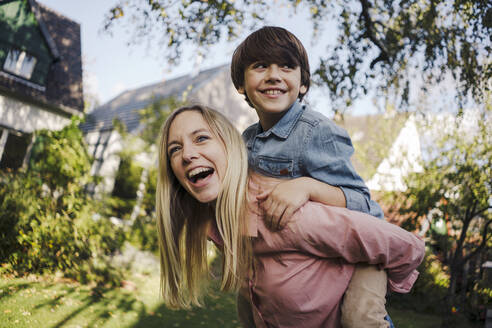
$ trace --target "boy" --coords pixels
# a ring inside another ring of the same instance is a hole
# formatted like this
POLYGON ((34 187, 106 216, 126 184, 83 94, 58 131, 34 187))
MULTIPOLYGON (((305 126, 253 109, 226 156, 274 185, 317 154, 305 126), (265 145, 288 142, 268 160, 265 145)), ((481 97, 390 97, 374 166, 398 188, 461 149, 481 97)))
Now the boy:
MULTIPOLYGON (((310 74, 307 54, 301 42, 291 33, 281 27, 264 27, 249 35, 234 52, 231 65, 231 78, 238 92, 244 95, 248 104, 256 110, 260 121, 246 129, 243 134, 248 150, 249 165, 252 169, 269 176, 280 178, 288 178, 269 193, 258 196, 265 211, 265 221, 274 229, 280 229, 296 210, 309 200, 342 207, 371 214, 383 219, 383 212, 377 203, 371 200, 369 191, 362 179, 355 171, 350 161, 353 150, 351 141, 347 133, 321 114, 311 110, 300 104, 310 85, 310 74)), ((389 327, 389 322, 384 320, 385 314, 386 274, 372 266, 358 266, 347 290, 342 308, 342 323, 344 327, 389 327)), ((240 317, 244 315, 239 304, 240 317)))

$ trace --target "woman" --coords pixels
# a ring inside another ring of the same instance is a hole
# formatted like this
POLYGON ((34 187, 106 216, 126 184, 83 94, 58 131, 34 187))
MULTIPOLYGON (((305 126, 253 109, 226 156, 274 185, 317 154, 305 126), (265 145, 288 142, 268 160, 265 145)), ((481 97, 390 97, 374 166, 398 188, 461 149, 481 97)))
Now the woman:
POLYGON ((206 242, 209 237, 222 249, 224 261, 221 287, 225 290, 240 290, 253 306, 252 316, 256 327, 340 327, 340 304, 353 272, 355 263, 364 262, 375 264, 387 270, 390 289, 399 292, 408 292, 419 274, 415 270, 424 256, 424 246, 421 240, 400 228, 362 213, 308 202, 296 212, 286 228, 278 232, 272 232, 265 228, 255 196, 272 188, 278 181, 247 171, 247 155, 240 135, 224 116, 210 109, 198 106, 180 108, 171 114, 162 129, 159 153, 159 176, 157 188, 157 216, 161 256, 161 288, 164 299, 169 306, 185 308, 193 304, 198 305, 208 273, 206 258, 206 242))

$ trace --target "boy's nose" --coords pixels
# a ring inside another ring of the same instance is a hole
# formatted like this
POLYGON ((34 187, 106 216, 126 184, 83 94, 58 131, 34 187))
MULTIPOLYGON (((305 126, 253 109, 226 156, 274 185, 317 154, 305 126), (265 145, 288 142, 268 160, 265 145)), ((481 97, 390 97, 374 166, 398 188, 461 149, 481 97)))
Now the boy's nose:
POLYGON ((280 81, 281 79, 280 70, 279 66, 275 64, 270 64, 272 65, 269 65, 267 70, 266 73, 266 80, 269 81, 280 81))

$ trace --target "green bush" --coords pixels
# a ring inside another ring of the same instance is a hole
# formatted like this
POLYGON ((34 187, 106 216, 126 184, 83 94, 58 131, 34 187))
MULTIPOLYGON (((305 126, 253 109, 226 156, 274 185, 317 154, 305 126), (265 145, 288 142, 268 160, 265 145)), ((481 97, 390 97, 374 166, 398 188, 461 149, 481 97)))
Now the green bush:
POLYGON ((140 181, 142 172, 142 167, 138 166, 131 158, 130 156, 122 152, 120 153, 121 159, 120 163, 115 179, 114 188, 112 194, 114 196, 125 199, 134 199, 136 195, 140 181))
POLYGON ((144 216, 139 216, 135 221, 132 227, 128 230, 126 239, 135 246, 142 250, 150 251, 154 253, 158 253, 158 238, 156 225, 155 221, 152 217, 144 216))
POLYGON ((136 199, 126 199, 115 196, 105 196, 102 200, 104 206, 103 206, 101 214, 107 217, 116 217, 124 220, 128 220, 136 203, 136 199))
POLYGON ((84 187, 91 179, 89 173, 91 162, 84 145, 81 134, 75 122, 60 131, 40 131, 34 146, 29 171, 19 171, 15 173, 5 172, 0 175, 0 260, 3 264, 1 270, 20 275, 28 273, 50 274, 60 272, 65 276, 74 278, 82 282, 110 283, 119 284, 120 273, 109 264, 109 256, 120 247, 124 241, 124 234, 120 229, 116 228, 105 218, 95 220, 93 215, 99 206, 85 194, 84 187))
POLYGON ((441 310, 441 305, 446 293, 449 282, 449 277, 442 268, 441 263, 436 257, 436 256, 428 252, 424 260, 418 268, 419 276, 409 294, 393 294, 391 295, 389 304, 397 308, 414 310, 420 313, 439 314, 441 310))
MULTIPOLYGON (((107 197, 103 200, 104 206, 103 213, 107 216, 112 216, 120 218, 129 223, 130 216, 136 204, 136 193, 141 177, 143 169, 134 162, 128 154, 122 154, 123 158, 118 172, 115 184, 115 189, 111 196, 107 197)), ((137 217, 132 226, 127 226, 126 231, 126 239, 139 249, 146 250, 153 252, 158 252, 158 242, 157 231, 155 221, 155 195, 157 176, 157 169, 149 169, 142 202, 140 206, 140 212, 137 217)))

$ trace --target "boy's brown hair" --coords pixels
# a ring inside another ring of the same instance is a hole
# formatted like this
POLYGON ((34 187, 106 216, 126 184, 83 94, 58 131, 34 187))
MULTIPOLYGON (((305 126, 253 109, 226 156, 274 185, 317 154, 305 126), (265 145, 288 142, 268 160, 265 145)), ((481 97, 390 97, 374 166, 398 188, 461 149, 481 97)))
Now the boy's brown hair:
MULTIPOLYGON (((244 74, 249 65, 256 62, 263 62, 268 65, 273 63, 282 65, 287 64, 293 67, 299 66, 301 71, 301 85, 306 86, 306 94, 309 89, 310 83, 310 71, 307 53, 300 40, 290 32, 284 28, 272 26, 265 26, 249 35, 234 51, 231 63, 231 77, 236 90, 244 86, 244 74)), ((299 94, 298 98, 301 100, 305 94, 299 94)), ((246 101, 251 104, 246 94, 246 101)))

